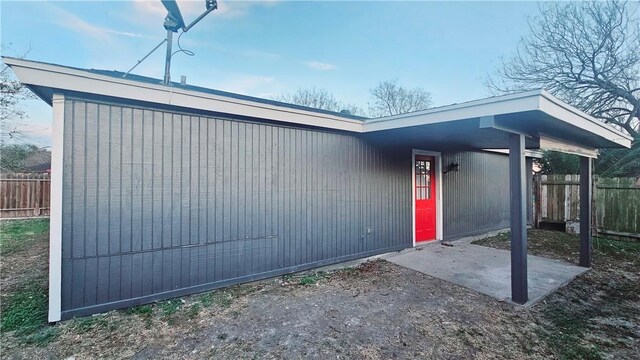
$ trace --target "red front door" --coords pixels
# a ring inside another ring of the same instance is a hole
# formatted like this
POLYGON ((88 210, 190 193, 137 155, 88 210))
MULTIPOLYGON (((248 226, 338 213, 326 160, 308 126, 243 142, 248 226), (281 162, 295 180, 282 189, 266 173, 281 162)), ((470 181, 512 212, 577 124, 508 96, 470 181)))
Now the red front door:
POLYGON ((434 240, 436 236, 436 182, 434 157, 419 155, 415 155, 415 184, 414 188, 415 206, 415 230, 416 242, 434 240))

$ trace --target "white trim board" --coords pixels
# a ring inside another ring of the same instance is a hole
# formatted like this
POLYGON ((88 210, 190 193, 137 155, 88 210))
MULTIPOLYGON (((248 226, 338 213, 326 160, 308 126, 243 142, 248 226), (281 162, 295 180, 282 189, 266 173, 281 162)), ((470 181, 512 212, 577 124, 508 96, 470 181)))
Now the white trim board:
POLYGON ((334 114, 299 109, 195 91, 103 75, 84 70, 20 59, 4 57, 4 62, 11 67, 24 84, 134 100, 237 115, 303 125, 361 133, 438 123, 489 116, 530 111, 540 111, 560 121, 587 131, 616 145, 630 148, 632 138, 565 103, 543 90, 537 90, 477 100, 410 113, 361 121, 334 114))
POLYGON ((594 159, 598 157, 598 153, 597 149, 590 148, 586 147, 560 140, 544 135, 540 135, 540 149, 545 150, 549 150, 558 151, 562 152, 581 156, 585 156, 594 159))
POLYGON ((156 84, 152 84, 93 73, 88 71, 12 58, 4 58, 5 63, 11 66, 21 82, 31 85, 93 94, 182 107, 259 118, 265 118, 270 120, 356 132, 362 132, 362 121, 335 115, 292 108, 239 99, 156 84))
POLYGON ((52 140, 51 171, 50 204, 50 225, 49 266, 49 301, 48 322, 54 322, 60 321, 61 317, 62 271, 62 215, 63 183, 64 117, 65 101, 64 96, 56 93, 53 97, 52 140))
MULTIPOLYGON (((533 150, 525 149, 525 157, 532 158, 542 158, 543 154, 541 151, 537 150, 533 150)), ((509 153, 509 149, 482 149, 482 151, 497 153, 508 155, 509 153)))
POLYGON ((417 149, 412 149, 411 161, 412 167, 411 174, 412 178, 411 182, 412 186, 411 190, 412 194, 412 218, 411 222, 412 226, 412 236, 413 246, 416 246, 415 226, 416 228, 415 219, 415 156, 418 155, 433 156, 435 160, 436 188, 436 237, 434 241, 443 241, 443 225, 442 176, 442 156, 440 152, 429 151, 417 149))

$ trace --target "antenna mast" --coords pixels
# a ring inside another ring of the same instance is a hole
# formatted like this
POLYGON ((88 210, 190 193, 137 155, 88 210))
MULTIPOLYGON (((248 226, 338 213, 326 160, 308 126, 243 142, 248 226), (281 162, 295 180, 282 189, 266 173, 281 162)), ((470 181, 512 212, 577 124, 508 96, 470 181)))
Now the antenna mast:
POLYGON ((166 40, 167 44, 166 53, 165 63, 164 84, 165 85, 169 85, 170 83, 170 70, 172 51, 173 31, 171 30, 167 30, 167 36, 166 40))
POLYGON ((184 34, 207 15, 214 10, 217 9, 217 0, 205 0, 206 10, 190 24, 186 26, 178 6, 175 0, 161 0, 163 6, 167 9, 168 13, 165 19, 164 27, 167 31, 167 35, 166 39, 167 45, 165 65, 164 82, 163 80, 164 85, 170 85, 170 71, 172 52, 173 32, 177 33, 180 28, 184 34))

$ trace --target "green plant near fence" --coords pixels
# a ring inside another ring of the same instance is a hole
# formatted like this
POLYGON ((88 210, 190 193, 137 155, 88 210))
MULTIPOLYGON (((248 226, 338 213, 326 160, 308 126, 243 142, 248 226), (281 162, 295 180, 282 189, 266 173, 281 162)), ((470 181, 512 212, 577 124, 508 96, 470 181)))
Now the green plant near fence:
MULTIPOLYGON (((627 237, 640 238, 640 179, 632 178, 600 178, 594 175, 593 184, 593 201, 592 206, 593 210, 592 221, 594 225, 594 230, 600 233, 627 237)), ((537 202, 535 208, 536 224, 542 221, 553 222, 579 221, 579 187, 580 175, 536 175, 534 179, 534 195, 537 202)))

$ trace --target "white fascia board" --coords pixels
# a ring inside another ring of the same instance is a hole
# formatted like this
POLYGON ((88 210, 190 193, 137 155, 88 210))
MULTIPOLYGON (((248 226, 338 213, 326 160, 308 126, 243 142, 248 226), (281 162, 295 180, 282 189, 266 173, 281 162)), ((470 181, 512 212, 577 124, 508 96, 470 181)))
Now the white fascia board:
POLYGON ((51 88, 134 100, 230 114, 285 122, 290 123, 356 132, 362 132, 362 121, 321 113, 266 104, 161 85, 149 84, 97 74, 81 70, 11 58, 5 58, 4 62, 11 66, 21 82, 26 84, 51 88))
POLYGON ((566 122, 610 141, 624 147, 631 148, 632 137, 598 120, 570 105, 560 100, 543 90, 540 97, 540 110, 560 121, 566 122))
POLYGON ((364 125, 365 132, 376 131, 421 125, 430 124, 496 115, 535 110, 539 110, 539 104, 540 90, 536 90, 522 93, 489 98, 435 108, 417 112, 385 117, 366 120, 364 125))
POLYGON ((582 156, 596 159, 598 157, 598 153, 597 149, 582 146, 577 144, 564 141, 547 136, 543 135, 540 135, 539 145, 540 149, 545 150, 549 150, 582 156))
MULTIPOLYGON (((543 156, 542 151, 538 150, 525 149, 525 157, 532 158, 542 158, 543 156)), ((482 151, 497 153, 507 155, 509 154, 509 150, 507 149, 482 149, 482 151)))

